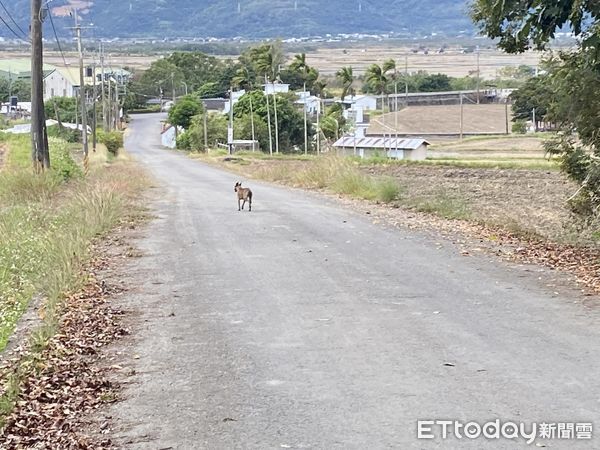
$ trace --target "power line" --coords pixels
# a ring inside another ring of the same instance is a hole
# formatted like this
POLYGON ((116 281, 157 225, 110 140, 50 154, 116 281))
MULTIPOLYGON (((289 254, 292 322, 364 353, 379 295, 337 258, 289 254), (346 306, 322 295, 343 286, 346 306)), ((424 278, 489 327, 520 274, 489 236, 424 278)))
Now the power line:
POLYGON ((6 13, 12 22, 18 29, 25 38, 27 38, 27 35, 14 19, 1 0, 0 1, 0 5, 2 8, 6 13))
POLYGON ((69 66, 64 55, 56 30, 53 20, 53 18, 52 13, 50 8, 48 8, 48 14, 53 31, 56 42, 64 64, 65 66, 69 66))
POLYGON ((18 39, 22 40, 23 38, 24 37, 20 35, 14 31, 12 27, 8 24, 4 18, 0 15, 0 21, 15 35, 18 39))

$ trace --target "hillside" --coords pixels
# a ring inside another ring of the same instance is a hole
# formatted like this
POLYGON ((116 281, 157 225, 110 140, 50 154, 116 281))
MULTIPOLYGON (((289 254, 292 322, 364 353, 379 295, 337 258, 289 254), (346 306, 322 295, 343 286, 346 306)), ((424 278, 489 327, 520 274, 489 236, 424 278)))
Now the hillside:
MULTIPOLYGON (((59 33, 66 34, 65 27, 73 24, 68 15, 71 6, 77 5, 86 22, 95 24, 95 35, 99 37, 248 37, 294 37, 344 33, 382 33, 391 32, 417 34, 440 32, 455 34, 462 30, 471 30, 472 26, 467 15, 467 0, 357 0, 350 2, 339 0, 320 1, 316 0, 231 0, 214 1, 202 0, 134 0, 127 1, 105 0, 85 1, 81 0, 56 0, 51 3, 59 33)), ((19 23, 22 29, 27 30, 29 0, 13 0, 7 7, 19 23)), ((0 36, 11 36, 6 27, 0 24, 0 36)))

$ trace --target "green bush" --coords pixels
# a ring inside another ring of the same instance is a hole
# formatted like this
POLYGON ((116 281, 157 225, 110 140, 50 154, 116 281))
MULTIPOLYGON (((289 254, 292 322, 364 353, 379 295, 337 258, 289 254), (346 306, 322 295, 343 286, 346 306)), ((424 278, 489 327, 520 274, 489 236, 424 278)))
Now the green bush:
POLYGON ((119 131, 115 131, 107 132, 102 131, 97 133, 97 137, 98 141, 105 145, 109 153, 114 156, 118 156, 119 149, 123 148, 124 143, 123 138, 123 133, 119 131))
POLYGON ((74 178, 82 177, 82 171, 70 155, 69 147, 65 141, 57 138, 50 138, 49 141, 51 165, 52 172, 58 176, 61 179, 65 181, 74 178))
POLYGON ((186 150, 191 150, 192 142, 190 133, 186 132, 182 133, 177 137, 176 146, 177 149, 186 150))
POLYGON ((512 124, 512 132, 514 133, 521 134, 525 134, 527 131, 527 126, 525 121, 519 120, 512 124))
POLYGON ((70 143, 76 143, 81 141, 81 133, 79 130, 68 128, 63 127, 62 130, 58 125, 52 126, 47 128, 47 132, 49 137, 54 137, 62 139, 70 143))

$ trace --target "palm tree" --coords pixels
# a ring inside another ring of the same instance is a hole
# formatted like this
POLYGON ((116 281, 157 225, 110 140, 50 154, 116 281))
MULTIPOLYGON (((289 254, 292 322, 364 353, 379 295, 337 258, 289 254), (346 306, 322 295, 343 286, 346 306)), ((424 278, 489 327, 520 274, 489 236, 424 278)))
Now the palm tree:
POLYGON ((341 68, 336 74, 336 76, 341 83, 343 88, 341 96, 342 103, 347 95, 351 95, 351 96, 355 95, 355 91, 352 86, 354 81, 353 70, 351 66, 347 66, 341 68))
POLYGON ((306 81, 306 75, 310 68, 309 67, 306 61, 306 54, 304 53, 294 55, 294 60, 290 64, 289 68, 292 70, 297 71, 302 73, 304 81, 306 81))
MULTIPOLYGON (((382 97, 387 97, 387 87, 390 79, 387 73, 396 68, 395 62, 392 58, 384 62, 381 66, 377 64, 372 64, 367 70, 365 74, 365 82, 375 91, 381 93, 382 97)), ((386 106, 384 102, 383 107, 386 106)), ((392 75, 393 80, 394 75, 392 75)))
POLYGON ((241 89, 251 90, 253 86, 254 82, 254 77, 251 73, 248 67, 240 67, 236 72, 234 76, 231 81, 234 86, 241 89))

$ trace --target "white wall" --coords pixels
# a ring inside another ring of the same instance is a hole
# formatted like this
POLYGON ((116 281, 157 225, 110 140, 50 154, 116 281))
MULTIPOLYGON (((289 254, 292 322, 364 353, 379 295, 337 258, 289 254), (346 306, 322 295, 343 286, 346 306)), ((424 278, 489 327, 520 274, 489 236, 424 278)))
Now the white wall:
POLYGON ((68 80, 56 69, 54 72, 44 79, 44 101, 53 97, 75 97, 75 89, 72 83, 68 80))

